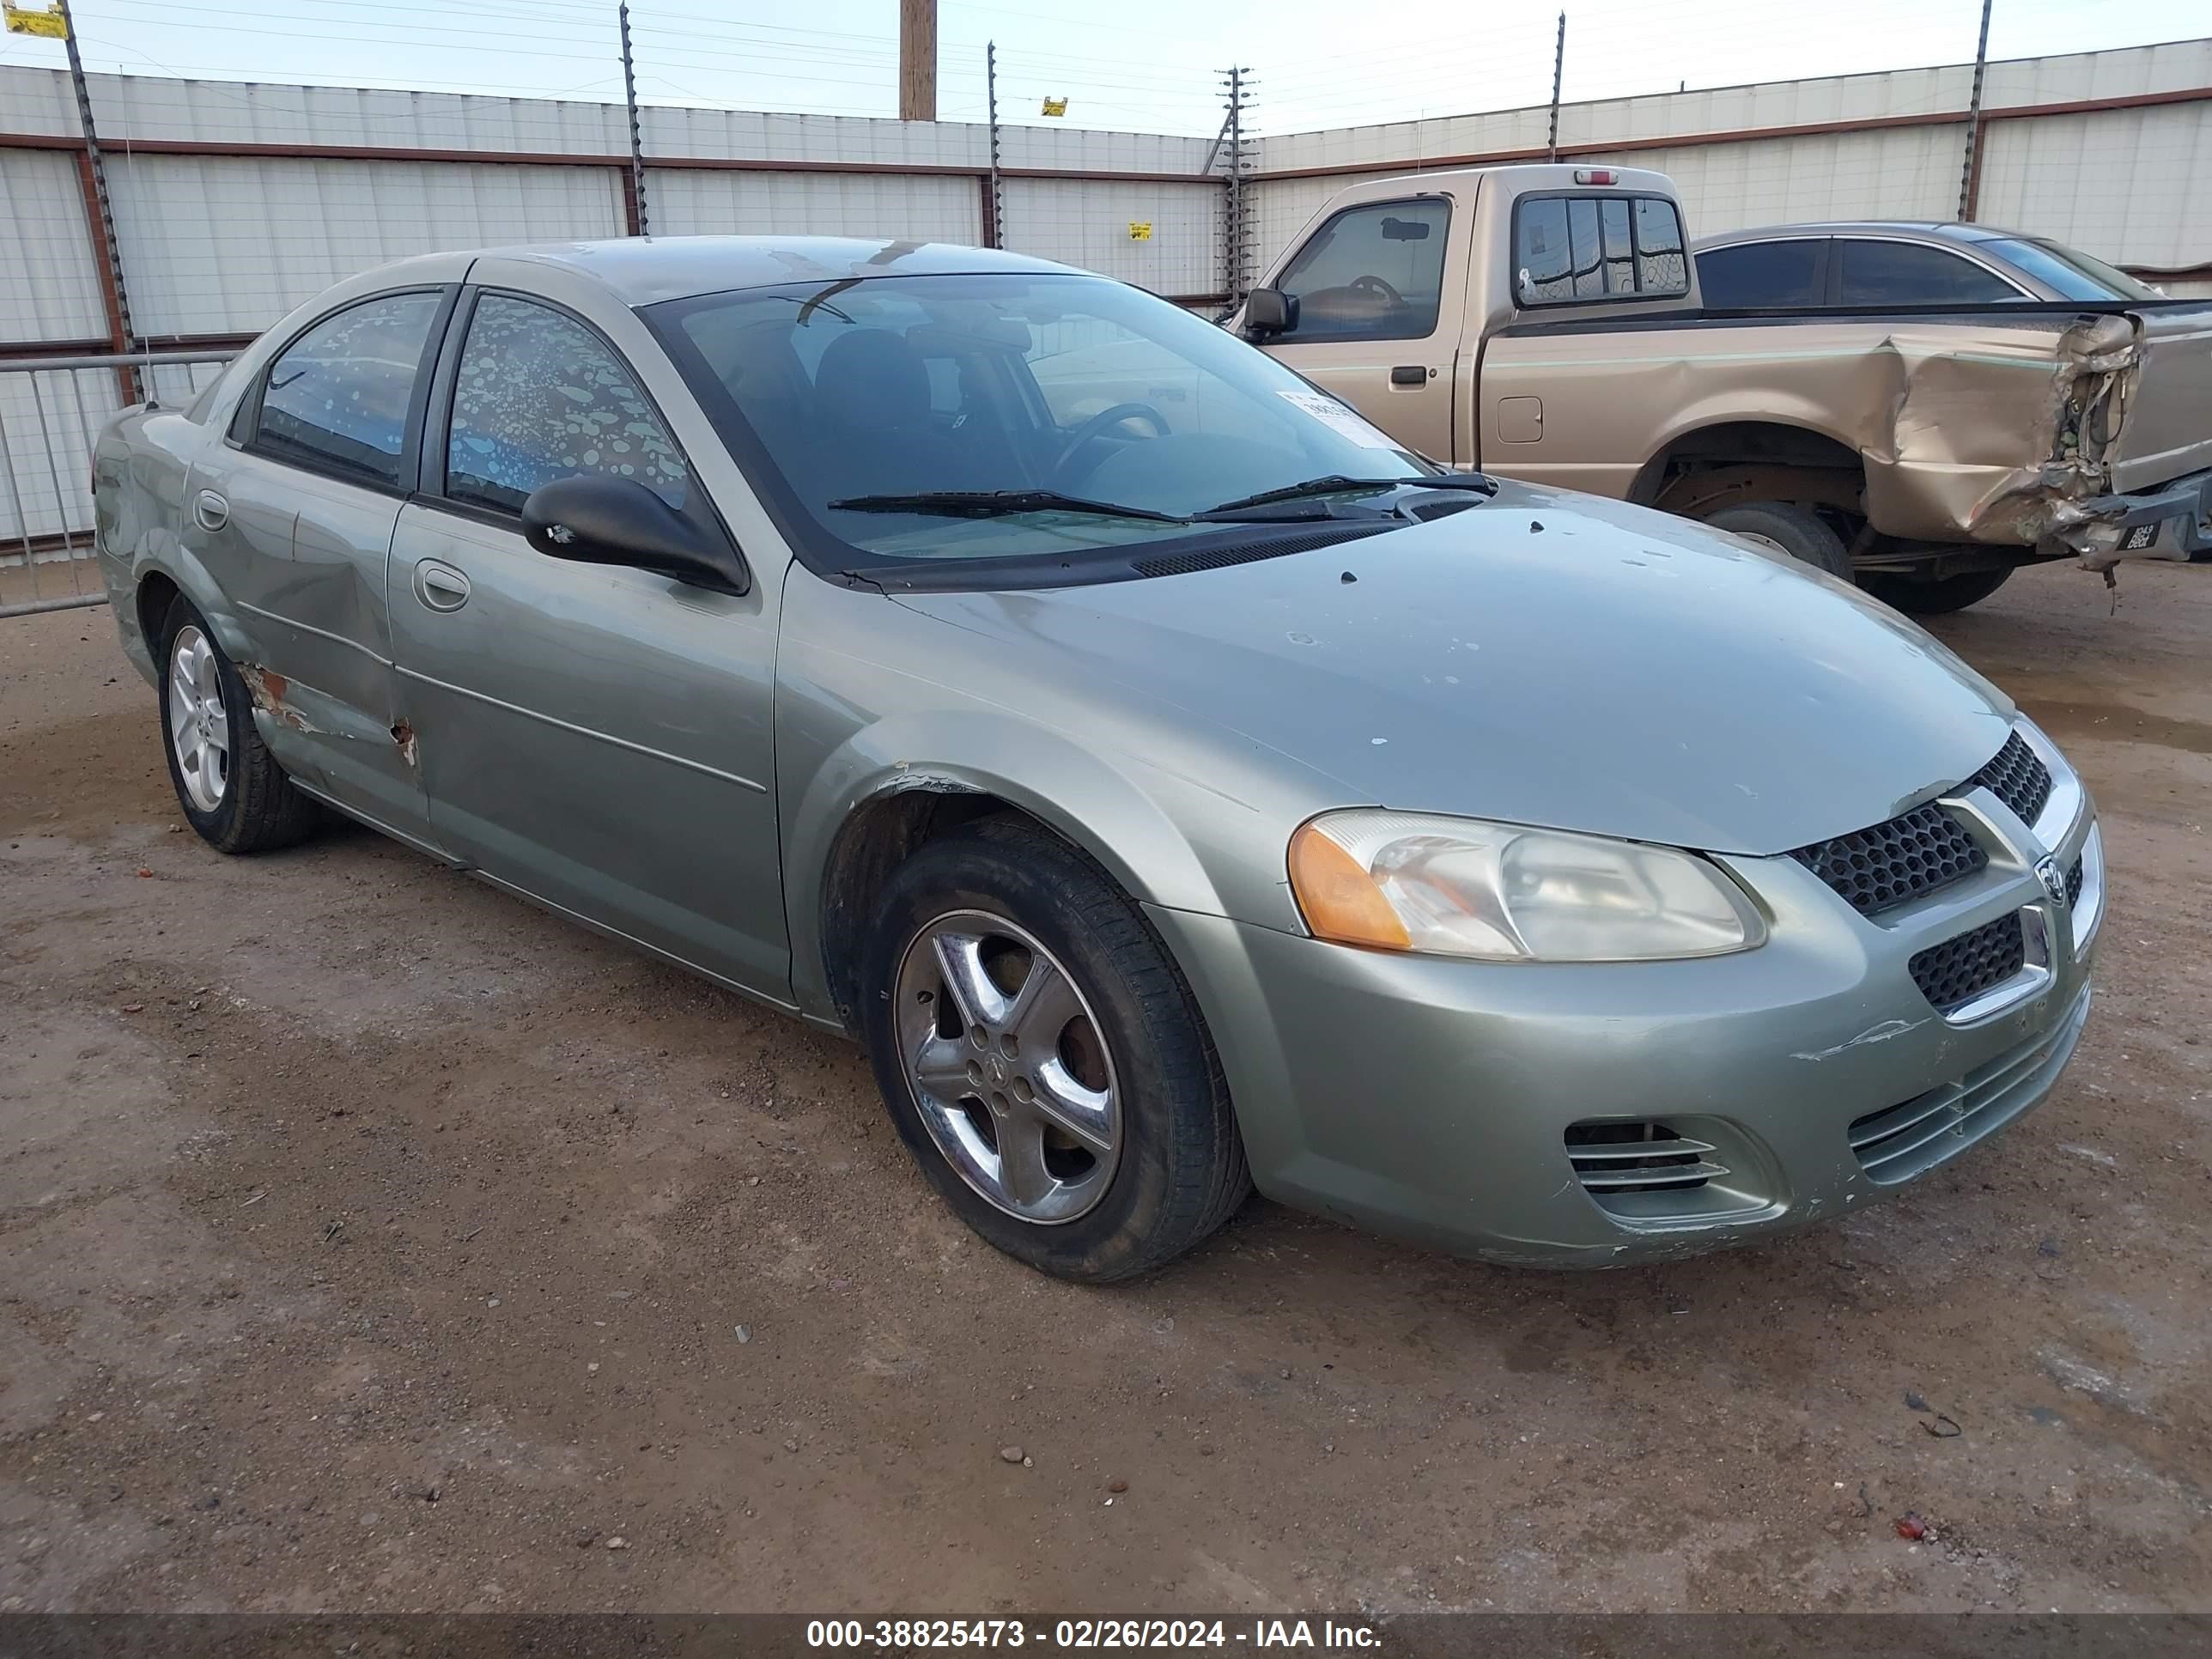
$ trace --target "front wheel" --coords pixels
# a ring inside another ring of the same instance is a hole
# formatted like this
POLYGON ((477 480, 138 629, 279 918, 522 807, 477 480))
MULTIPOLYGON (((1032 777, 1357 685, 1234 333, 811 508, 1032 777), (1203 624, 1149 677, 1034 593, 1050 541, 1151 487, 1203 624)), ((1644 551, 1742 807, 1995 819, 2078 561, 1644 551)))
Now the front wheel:
POLYGON ((969 1225, 1006 1254, 1059 1277, 1103 1283, 1146 1273, 1188 1249, 1224 1222, 1249 1191, 1249 1173, 1218 1062, 1187 984, 1139 908, 1094 863, 1039 826, 1012 817, 986 819, 922 848, 891 877, 862 961, 863 1028, 878 1084, 895 1126, 932 1184, 969 1225))
POLYGON ((1913 615, 1945 615, 1963 610, 1993 594, 2009 579, 2015 567, 2006 566, 1930 580, 1887 573, 1869 574, 1860 584, 1869 593, 1897 610, 1913 615))

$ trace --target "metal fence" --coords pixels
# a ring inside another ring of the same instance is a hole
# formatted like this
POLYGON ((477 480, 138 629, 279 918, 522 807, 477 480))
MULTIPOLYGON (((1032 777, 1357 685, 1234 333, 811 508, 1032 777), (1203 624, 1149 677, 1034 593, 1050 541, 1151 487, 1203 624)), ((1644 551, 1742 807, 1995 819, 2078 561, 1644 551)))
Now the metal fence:
POLYGON ((107 596, 94 558, 91 463, 100 430, 126 404, 147 398, 177 408, 188 404, 234 353, 212 350, 131 355, 91 354, 0 359, 0 617, 103 603, 107 596))

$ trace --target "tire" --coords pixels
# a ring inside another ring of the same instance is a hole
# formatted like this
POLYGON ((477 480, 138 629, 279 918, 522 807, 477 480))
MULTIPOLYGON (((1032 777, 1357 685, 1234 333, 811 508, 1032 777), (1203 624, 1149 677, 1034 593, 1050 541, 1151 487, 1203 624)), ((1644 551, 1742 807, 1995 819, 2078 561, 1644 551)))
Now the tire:
POLYGON ((1091 860, 1029 820, 995 816, 926 845, 891 875, 861 953, 862 1031, 890 1119, 931 1183, 971 1229, 1005 1254, 1056 1277, 1101 1284, 1141 1275, 1189 1249, 1226 1221, 1251 1190, 1248 1167, 1218 1060, 1186 981, 1137 905, 1091 860), (1039 995, 1040 1028, 969 1019, 994 996, 1018 1011, 1017 988, 1059 987, 1041 968, 1061 971, 1073 1001, 1039 995), (1053 1100, 1106 1101, 1079 1117, 1111 1149, 1086 1145, 1045 1118, 1048 1083, 1053 1100), (984 971, 992 983, 958 990, 944 969, 939 939, 954 959, 984 971))
POLYGON ((173 600, 160 629, 158 697, 161 744, 179 805, 191 827, 216 850, 233 854, 263 852, 294 844, 313 832, 322 820, 319 805, 294 787, 260 739, 246 688, 201 615, 180 595, 173 600), (186 769, 184 757, 195 735, 205 745, 208 733, 220 733, 223 744, 219 764, 186 769), (221 717, 197 722, 193 710, 218 703, 221 717), (177 713, 177 704, 189 692, 197 698, 194 708, 177 713), (185 647, 198 672, 179 662, 179 647, 185 647))
POLYGON ((1869 574, 1861 583, 1868 592, 1900 611, 1917 616, 1948 614, 1964 610, 1994 593, 2011 577, 2015 568, 2008 566, 1927 580, 1893 574, 1869 574))
POLYGON ((1843 539, 1814 510, 1794 503, 1769 502, 1725 507, 1708 515, 1705 523, 1749 538, 1846 581, 1852 580, 1852 565, 1843 539))

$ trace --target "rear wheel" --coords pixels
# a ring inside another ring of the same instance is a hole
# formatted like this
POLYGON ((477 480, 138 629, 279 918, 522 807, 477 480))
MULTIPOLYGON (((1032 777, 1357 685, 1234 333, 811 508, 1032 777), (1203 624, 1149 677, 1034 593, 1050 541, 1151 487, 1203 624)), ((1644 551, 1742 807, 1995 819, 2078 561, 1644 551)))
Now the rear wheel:
POLYGON ((245 685, 198 611, 180 596, 173 601, 161 629, 158 696, 166 757, 180 806, 196 831, 218 850, 231 854, 259 852, 292 844, 313 830, 321 816, 317 803, 295 789, 259 738, 245 685))
POLYGON ((2014 567, 2008 566, 1930 580, 1890 573, 1869 574, 1860 583, 1867 592, 1898 610, 1913 615, 1949 614, 1969 607, 1999 590, 2014 573, 2014 567))
POLYGON ((1729 506, 1711 513, 1704 521, 1817 568, 1849 582, 1852 578, 1851 561, 1842 538, 1814 509, 1791 502, 1766 502, 1729 506))
POLYGON ((1219 1066, 1188 986, 1140 911, 1097 866, 1041 827, 1017 818, 988 818, 923 848, 890 878, 862 964, 863 1026, 880 1090, 900 1134, 937 1190, 970 1227, 1002 1251, 1054 1275, 1103 1283, 1145 1273, 1189 1249, 1223 1223, 1249 1191, 1249 1174, 1219 1066))

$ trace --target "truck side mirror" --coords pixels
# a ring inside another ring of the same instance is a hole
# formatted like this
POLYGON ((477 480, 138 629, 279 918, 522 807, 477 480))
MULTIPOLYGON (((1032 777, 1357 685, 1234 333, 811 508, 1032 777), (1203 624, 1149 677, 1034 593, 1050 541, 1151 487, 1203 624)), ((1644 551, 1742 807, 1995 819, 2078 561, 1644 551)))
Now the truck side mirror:
POLYGON ((1253 339, 1286 331, 1296 327, 1298 307, 1297 297, 1271 288, 1262 287, 1251 290, 1246 299, 1243 318, 1245 333, 1253 339))

